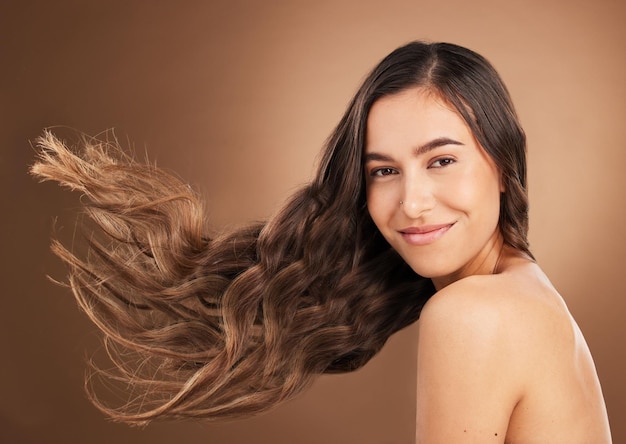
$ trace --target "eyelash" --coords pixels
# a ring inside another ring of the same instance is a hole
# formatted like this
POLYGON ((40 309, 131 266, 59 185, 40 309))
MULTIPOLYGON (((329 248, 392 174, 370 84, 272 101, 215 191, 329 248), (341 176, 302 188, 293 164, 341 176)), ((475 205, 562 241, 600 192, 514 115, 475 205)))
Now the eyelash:
POLYGON ((383 167, 381 168, 377 168, 371 171, 370 174, 373 177, 381 177, 388 176, 393 174, 397 174, 397 172, 395 169, 388 167, 383 167))
MULTIPOLYGON (((429 164, 429 168, 444 168, 456 162, 455 159, 448 157, 444 157, 435 160, 429 164)), ((383 167, 381 168, 376 168, 370 172, 370 176, 375 177, 383 177, 395 174, 398 172, 393 168, 389 167, 383 167)))
POLYGON ((443 168, 452 164, 455 163, 455 159, 448 157, 445 157, 437 159, 430 164, 429 167, 436 168, 443 168), (435 166, 436 162, 437 163, 441 164, 439 166, 435 166))

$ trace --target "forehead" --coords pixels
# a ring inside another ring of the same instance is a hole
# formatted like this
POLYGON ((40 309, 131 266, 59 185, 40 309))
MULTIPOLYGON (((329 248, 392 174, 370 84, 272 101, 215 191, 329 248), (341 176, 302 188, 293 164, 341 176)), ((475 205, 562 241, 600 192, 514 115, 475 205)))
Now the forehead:
POLYGON ((418 145, 440 137, 448 137, 467 141, 475 139, 466 122, 454 107, 438 93, 426 88, 416 87, 391 95, 383 97, 374 103, 370 110, 367 121, 365 150, 368 151, 408 145, 418 145))

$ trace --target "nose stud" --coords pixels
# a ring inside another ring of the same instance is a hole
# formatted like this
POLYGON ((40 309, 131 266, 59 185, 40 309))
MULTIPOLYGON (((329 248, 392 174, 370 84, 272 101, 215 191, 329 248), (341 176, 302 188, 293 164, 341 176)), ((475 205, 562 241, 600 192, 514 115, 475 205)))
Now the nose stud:
POLYGON ((402 206, 404 202, 401 200, 400 203, 401 207, 402 206))

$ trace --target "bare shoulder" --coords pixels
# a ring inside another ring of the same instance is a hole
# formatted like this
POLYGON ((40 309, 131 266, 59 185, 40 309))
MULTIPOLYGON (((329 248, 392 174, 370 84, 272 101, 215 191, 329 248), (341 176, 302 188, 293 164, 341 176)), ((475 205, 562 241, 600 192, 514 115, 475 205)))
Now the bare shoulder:
POLYGON ((533 350, 557 342, 561 344, 574 341, 575 331, 571 316, 563 300, 536 264, 528 261, 522 261, 506 269, 503 273, 496 275, 472 276, 459 280, 440 291, 431 298, 425 306, 420 319, 420 330, 425 333, 432 329, 443 329, 450 334, 459 334, 466 338, 466 343, 473 338, 483 344, 490 346, 515 344, 515 350, 521 352, 524 344, 532 345, 533 350))
POLYGON ((495 275, 466 277, 446 287, 434 295, 425 305, 418 325, 417 418, 420 437, 444 436, 439 442, 506 442, 538 442, 589 443, 592 436, 604 436, 596 442, 610 442, 606 412, 594 364, 584 339, 565 303, 538 266, 530 261, 513 261, 502 273, 495 275))
POLYGON ((540 274, 533 276, 533 270, 523 265, 498 275, 468 277, 451 284, 433 296, 424 307, 419 323, 417 375, 417 415, 419 438, 429 442, 504 442, 514 410, 527 393, 529 384, 542 355, 547 355, 548 341, 567 342, 572 329, 567 327, 567 310, 557 297, 552 297, 546 283, 541 283, 540 274), (561 331, 556 339, 551 337, 549 331, 556 325, 561 331))
MULTIPOLYGON (((489 385, 494 379, 501 383, 502 396, 511 396, 509 401, 516 404, 532 390, 537 390, 542 379, 548 385, 547 376, 563 374, 581 348, 586 348, 584 340, 564 301, 538 266, 531 261, 513 261, 513 264, 497 275, 473 276, 455 282, 434 295, 424 308, 419 324, 418 355, 426 356, 433 362, 440 360, 449 364, 467 366, 467 361, 471 360, 476 372, 491 375, 491 381, 484 381, 489 385)), ((422 361, 422 365, 431 365, 422 361)))
POLYGON ((536 354, 545 341, 550 323, 565 316, 566 311, 548 295, 535 296, 537 292, 548 292, 539 281, 533 282, 532 270, 525 265, 498 275, 473 276, 457 281, 435 294, 424 307, 418 326, 419 331, 417 357, 417 435, 428 442, 504 442, 514 410, 528 392, 529 381, 539 360, 536 354))

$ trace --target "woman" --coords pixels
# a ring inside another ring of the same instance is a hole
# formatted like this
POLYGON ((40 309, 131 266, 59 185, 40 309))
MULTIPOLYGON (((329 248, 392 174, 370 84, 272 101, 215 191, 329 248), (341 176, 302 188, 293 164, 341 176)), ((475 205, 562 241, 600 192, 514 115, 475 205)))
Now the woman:
POLYGON ((611 442, 608 422, 597 375, 585 342, 563 301, 535 263, 528 247, 525 138, 505 87, 490 64, 478 54, 453 44, 415 42, 394 50, 368 75, 327 144, 317 176, 270 221, 209 239, 202 206, 186 185, 150 165, 138 164, 113 146, 87 140, 83 154, 74 154, 48 132, 42 137, 40 159, 32 171, 42 179, 53 179, 88 195, 87 209, 104 237, 90 237, 88 258, 82 260, 55 242, 52 248, 70 266, 70 284, 80 305, 104 333, 107 348, 119 371, 108 377, 134 388, 127 404, 117 408, 106 407, 94 396, 94 403, 116 419, 140 424, 161 417, 234 417, 262 411, 300 392, 319 373, 353 370, 365 364, 393 333, 419 318, 417 442, 611 442))

